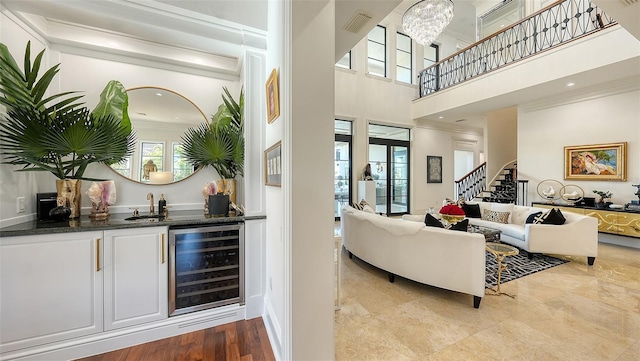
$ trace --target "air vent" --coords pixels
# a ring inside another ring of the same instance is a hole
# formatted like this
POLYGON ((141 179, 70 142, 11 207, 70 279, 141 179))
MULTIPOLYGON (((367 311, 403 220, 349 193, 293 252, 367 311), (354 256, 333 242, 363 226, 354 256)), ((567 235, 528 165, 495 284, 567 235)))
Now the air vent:
POLYGON ((372 17, 363 12, 357 11, 352 17, 346 25, 343 29, 353 33, 358 33, 363 27, 372 17))
POLYGON ((623 4, 629 6, 630 6, 639 2, 640 0, 618 0, 623 4))
POLYGON ((458 119, 460 120, 455 120, 456 124, 458 122, 463 122, 467 120, 468 119, 458 119))

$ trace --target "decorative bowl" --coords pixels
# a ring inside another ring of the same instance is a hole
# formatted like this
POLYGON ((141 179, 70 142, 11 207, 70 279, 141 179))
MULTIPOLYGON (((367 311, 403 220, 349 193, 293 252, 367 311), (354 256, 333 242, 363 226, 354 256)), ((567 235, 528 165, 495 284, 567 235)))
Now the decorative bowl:
POLYGON ((463 215, 456 215, 440 214, 441 218, 448 222, 452 224, 454 224, 465 219, 465 216, 463 215))

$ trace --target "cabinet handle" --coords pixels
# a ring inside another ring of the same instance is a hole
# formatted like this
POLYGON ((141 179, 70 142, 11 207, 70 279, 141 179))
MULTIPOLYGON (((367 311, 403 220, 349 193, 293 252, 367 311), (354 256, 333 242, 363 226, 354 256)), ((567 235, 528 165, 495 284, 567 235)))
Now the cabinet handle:
POLYGON ((165 263, 165 235, 163 232, 161 235, 161 262, 162 264, 165 263))
POLYGON ((100 270, 100 238, 97 238, 96 241, 96 272, 99 272, 100 270))

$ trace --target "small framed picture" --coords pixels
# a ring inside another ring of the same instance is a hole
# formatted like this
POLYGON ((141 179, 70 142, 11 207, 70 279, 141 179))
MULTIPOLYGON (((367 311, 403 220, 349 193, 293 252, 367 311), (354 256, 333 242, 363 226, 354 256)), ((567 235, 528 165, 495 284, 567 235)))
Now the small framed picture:
POLYGON ((427 183, 442 183, 442 156, 427 156, 427 183))
POLYGON ((277 71, 274 67, 266 83, 266 93, 267 115, 267 119, 269 124, 275 121, 275 119, 279 116, 280 112, 279 105, 279 100, 278 77, 277 71))
POLYGON ((281 141, 279 141, 264 151, 264 163, 265 181, 265 185, 279 187, 281 187, 281 181, 282 177, 281 168, 281 141))

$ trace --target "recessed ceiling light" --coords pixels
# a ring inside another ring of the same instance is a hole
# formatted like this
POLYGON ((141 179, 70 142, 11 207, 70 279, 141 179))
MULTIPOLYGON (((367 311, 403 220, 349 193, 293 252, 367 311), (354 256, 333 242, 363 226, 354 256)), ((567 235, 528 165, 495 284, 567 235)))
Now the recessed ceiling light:
POLYGON ((575 83, 571 82, 570 82, 566 84, 567 87, 571 87, 575 85, 575 83))
POLYGON ((156 93, 157 96, 163 96, 162 93, 156 93))
POLYGON ((439 116, 438 120, 439 119, 443 119, 443 116, 439 116))

